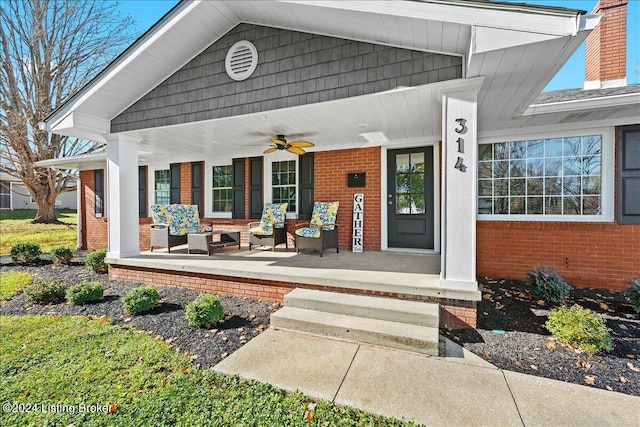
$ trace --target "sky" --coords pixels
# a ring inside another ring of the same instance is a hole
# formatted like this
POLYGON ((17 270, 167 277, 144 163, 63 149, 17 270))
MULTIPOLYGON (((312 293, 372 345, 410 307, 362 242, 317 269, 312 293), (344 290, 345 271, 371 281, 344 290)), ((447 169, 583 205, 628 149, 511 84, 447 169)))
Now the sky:
MULTIPOLYGON (((137 22, 137 33, 141 34, 149 28, 179 1, 173 0, 122 0, 119 5, 122 12, 130 14, 137 22)), ((628 8, 627 37, 627 84, 640 83, 640 0, 629 0, 628 8)), ((575 88, 581 88, 584 82, 585 68, 585 47, 583 43, 546 87, 545 91, 575 88)), ((597 3, 597 0, 501 0, 516 3, 527 3, 531 4, 563 7, 591 12, 597 3)))

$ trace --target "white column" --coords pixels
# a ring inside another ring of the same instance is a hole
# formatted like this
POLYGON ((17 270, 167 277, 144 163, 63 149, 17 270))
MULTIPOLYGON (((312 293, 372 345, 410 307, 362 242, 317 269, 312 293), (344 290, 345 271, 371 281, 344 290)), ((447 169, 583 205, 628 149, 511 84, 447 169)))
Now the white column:
POLYGON ((120 135, 111 135, 106 138, 107 142, 107 164, 106 173, 107 177, 106 188, 107 195, 106 202, 108 221, 108 249, 107 258, 124 258, 139 255, 139 223, 138 190, 138 140, 120 135))
POLYGON ((476 206, 477 202, 476 177, 477 147, 477 87, 469 88, 468 86, 464 89, 447 91, 442 94, 443 139, 442 146, 442 227, 441 270, 440 283, 442 287, 477 291, 476 270, 476 206))

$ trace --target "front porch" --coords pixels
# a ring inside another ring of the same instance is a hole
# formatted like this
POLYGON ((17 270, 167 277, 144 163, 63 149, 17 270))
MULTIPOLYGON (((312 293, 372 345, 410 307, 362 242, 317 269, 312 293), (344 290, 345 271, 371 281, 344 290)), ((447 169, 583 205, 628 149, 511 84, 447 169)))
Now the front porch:
POLYGON ((175 248, 170 254, 161 251, 145 252, 135 257, 107 259, 110 278, 156 284, 188 287, 199 291, 282 302, 285 295, 297 287, 301 288, 433 302, 440 304, 440 326, 454 328, 475 326, 476 314, 476 302, 480 297, 480 292, 445 288, 440 285, 440 255, 436 253, 419 253, 387 251, 366 251, 357 254, 344 250, 339 253, 329 249, 322 258, 315 253, 296 253, 294 249, 260 250, 229 248, 218 250, 212 255, 187 254, 187 247, 175 248))

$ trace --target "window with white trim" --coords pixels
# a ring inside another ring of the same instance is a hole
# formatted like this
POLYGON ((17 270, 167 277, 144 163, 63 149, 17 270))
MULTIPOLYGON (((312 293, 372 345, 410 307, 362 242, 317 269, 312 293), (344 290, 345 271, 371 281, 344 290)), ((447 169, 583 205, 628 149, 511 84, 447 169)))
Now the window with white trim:
POLYGON ((272 163, 271 177, 272 191, 272 203, 288 203, 287 212, 296 212, 296 160, 290 160, 288 161, 278 161, 272 163))
POLYGON ((233 166, 231 165, 226 165, 222 166, 213 166, 212 173, 213 178, 212 201, 212 212, 231 212, 232 208, 233 166))
POLYGON ((603 215, 602 173, 603 165, 603 135, 592 135, 515 141, 480 144, 478 148, 478 215, 485 215, 587 217, 603 215))
POLYGON ((170 204, 170 175, 170 168, 165 170, 155 170, 154 175, 154 187, 155 203, 159 205, 165 205, 170 204))

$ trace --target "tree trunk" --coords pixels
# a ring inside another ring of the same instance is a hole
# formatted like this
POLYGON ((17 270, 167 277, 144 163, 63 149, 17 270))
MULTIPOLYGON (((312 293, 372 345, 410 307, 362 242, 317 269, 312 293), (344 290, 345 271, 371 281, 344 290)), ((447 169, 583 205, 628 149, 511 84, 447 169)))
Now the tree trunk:
POLYGON ((43 200, 37 200, 38 204, 38 208, 35 219, 31 222, 34 223, 57 224, 61 222, 56 218, 55 208, 55 204, 50 203, 45 199, 43 200))

